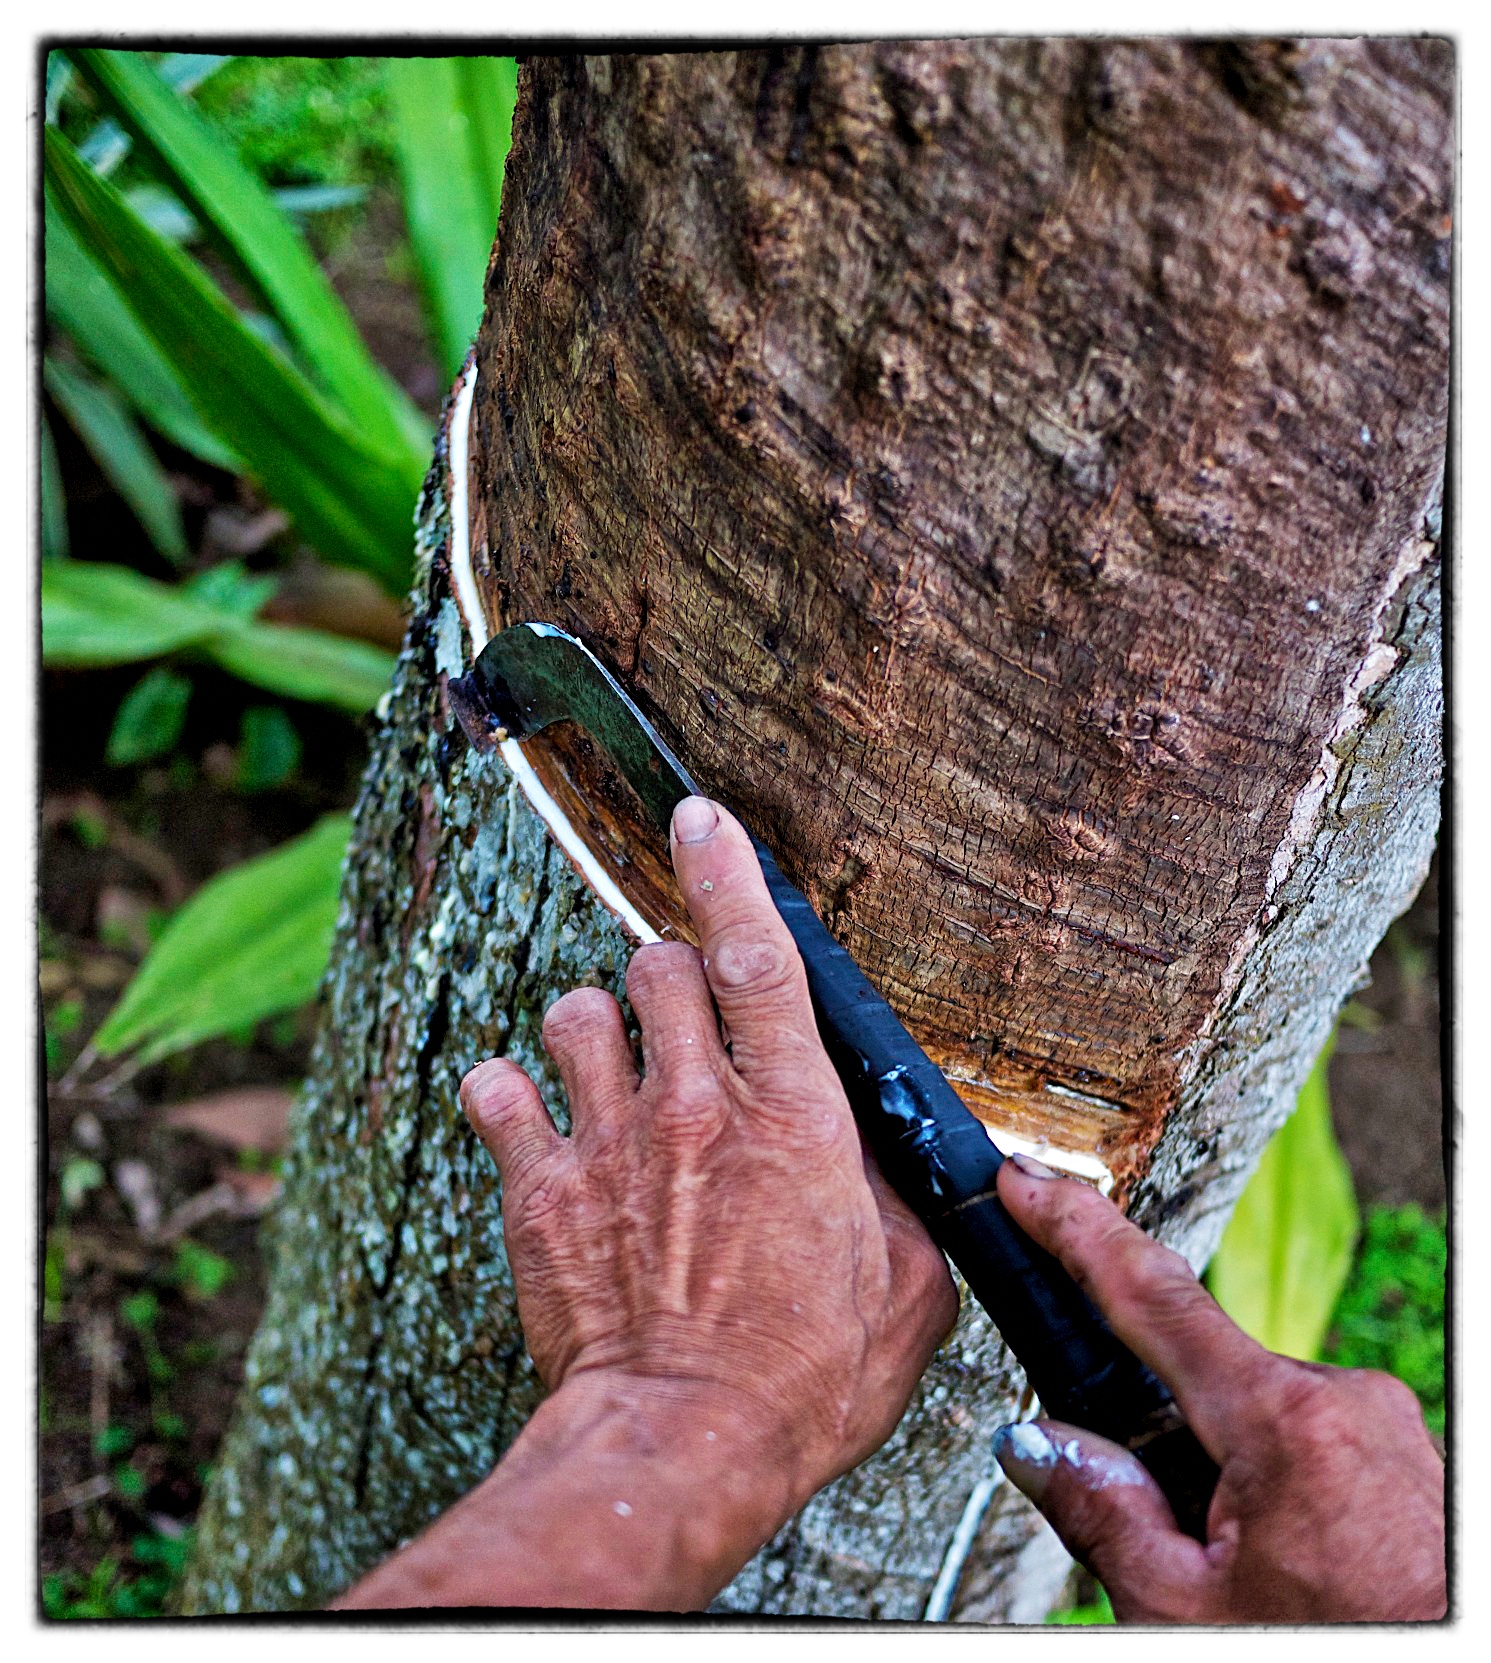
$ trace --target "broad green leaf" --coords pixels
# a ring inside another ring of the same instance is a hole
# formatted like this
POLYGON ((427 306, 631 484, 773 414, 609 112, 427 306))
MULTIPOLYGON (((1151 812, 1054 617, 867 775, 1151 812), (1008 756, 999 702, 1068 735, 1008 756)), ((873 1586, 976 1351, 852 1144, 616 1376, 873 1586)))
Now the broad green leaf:
POLYGON ((44 385, 116 491, 128 504, 160 553, 177 565, 189 558, 176 492, 149 443, 121 399, 108 384, 94 381, 53 356, 44 360, 44 385))
POLYGON ((1106 1590, 1099 1588, 1097 1598, 1090 1603, 1071 1607, 1051 1613, 1045 1619, 1047 1624, 1070 1626, 1110 1625, 1116 1622, 1106 1590))
POLYGON ((236 472, 243 466, 230 448, 204 424, 171 367, 139 322, 111 279, 85 249, 53 204, 48 192, 45 204, 45 287, 47 315, 64 329, 96 369, 106 376, 156 431, 208 464, 236 472))
POLYGON ((120 702, 106 747, 105 760, 115 766, 131 765, 164 755, 172 750, 180 738, 191 693, 191 682, 187 677, 159 665, 144 676, 120 702))
POLYGON ((1375 1205, 1369 1208, 1349 1279, 1334 1312, 1325 1360, 1342 1367, 1380 1369, 1404 1381, 1419 1396, 1430 1431, 1442 1436, 1445 1426, 1445 1309, 1448 1252, 1445 1213, 1426 1214, 1417 1204, 1375 1205))
POLYGON ((42 570, 43 663, 73 667, 131 662, 186 648, 204 653, 244 680, 288 696, 330 704, 360 715, 372 706, 390 683, 395 656, 370 644, 311 629, 255 621, 251 615, 268 599, 265 582, 231 566, 176 586, 160 583, 128 568, 93 562, 47 561, 42 570))
POLYGON ((327 816, 309 832, 266 855, 248 861, 212 879, 176 913, 92 1041, 104 1057, 134 1050, 143 1065, 208 1038, 299 1006, 315 996, 326 965, 336 918, 341 865, 351 827, 348 816, 327 816))
POLYGON ((269 494, 285 507, 310 539, 335 560, 371 571, 396 593, 403 590, 411 564, 411 520, 423 469, 406 449, 396 453, 374 448, 288 364, 249 330, 229 303, 187 256, 146 227, 112 188, 95 177, 56 128, 44 132, 46 175, 58 210, 127 296, 140 322, 172 365, 205 421, 230 442, 269 494))
POLYGON ((252 706, 244 711, 241 723, 236 782, 240 790, 251 793, 282 785, 296 767, 301 755, 300 739, 290 718, 281 706, 252 706))
POLYGON ((407 218, 429 310, 447 373, 454 374, 463 360, 481 319, 484 279, 496 227, 503 169, 510 140, 517 71, 512 60, 485 58, 390 58, 386 69, 407 218))
POLYGON ((39 427, 40 512, 42 552, 44 560, 64 558, 68 552, 68 533, 65 498, 55 444, 49 427, 44 416, 39 427))
POLYGON ((248 623, 232 634, 221 635, 207 645, 214 659, 240 678, 280 694, 339 706, 356 715, 371 708, 389 685, 395 661, 392 654, 368 643, 317 631, 266 623, 248 623))
POLYGON ((235 1272, 231 1260, 186 1238, 178 1242, 174 1269, 175 1277, 189 1292, 193 1299, 210 1300, 234 1279, 235 1272))
POLYGON ((1316 1062, 1290 1118, 1270 1142, 1233 1215, 1207 1273, 1208 1285, 1222 1307, 1252 1336, 1271 1350, 1309 1361, 1319 1358, 1338 1296, 1349 1273, 1359 1222, 1351 1176, 1333 1133, 1326 1073, 1333 1040, 1316 1062))
MULTIPOLYGON (((375 446, 395 452, 409 448, 407 399, 371 358, 349 314, 320 269, 303 238, 263 184, 216 135, 197 110, 167 86, 142 53, 83 48, 72 54, 74 67, 136 141, 151 155, 187 206, 241 264, 325 386, 375 446)), ((407 465, 422 472, 422 451, 407 465)))
POLYGON ((517 94, 518 66, 514 57, 457 57, 463 107, 468 114, 473 162, 479 185, 485 190, 492 231, 488 244, 495 235, 507 157, 510 149, 517 94))
POLYGON ((238 562, 226 562, 192 575, 180 586, 183 593, 222 612, 244 621, 254 618, 274 595, 278 586, 274 576, 249 574, 238 562))
POLYGON ((147 659, 202 642, 235 621, 189 597, 180 590, 120 566, 83 561, 47 561, 41 568, 43 662, 54 667, 80 667, 115 664, 147 659))

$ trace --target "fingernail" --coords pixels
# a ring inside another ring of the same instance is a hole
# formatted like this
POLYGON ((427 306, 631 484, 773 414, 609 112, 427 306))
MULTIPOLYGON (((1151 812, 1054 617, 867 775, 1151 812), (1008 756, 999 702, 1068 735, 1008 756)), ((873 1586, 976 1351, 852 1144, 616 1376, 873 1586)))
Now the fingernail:
POLYGON ((1056 1172, 1039 1161, 1023 1153, 1017 1153, 1008 1157, 1020 1171, 1030 1177, 1038 1179, 1053 1179, 1059 1176, 1056 1172))
POLYGON ((677 804, 673 813, 672 828, 674 839, 680 843, 697 843, 708 839, 719 824, 718 810, 711 800, 698 796, 687 796, 677 804))
POLYGON ((1010 1480, 1038 1506, 1058 1469, 1065 1469, 1087 1491, 1105 1491, 1117 1486, 1145 1488, 1154 1483, 1140 1463, 1130 1454, 1099 1442, 1086 1446, 1076 1429, 1023 1421, 999 1428, 992 1440, 993 1453, 1010 1480))
POLYGON ((1048 1485, 1061 1453, 1040 1427, 1029 1423, 1014 1423, 999 1428, 992 1440, 993 1454, 1007 1475, 1027 1497, 1038 1503, 1048 1485))

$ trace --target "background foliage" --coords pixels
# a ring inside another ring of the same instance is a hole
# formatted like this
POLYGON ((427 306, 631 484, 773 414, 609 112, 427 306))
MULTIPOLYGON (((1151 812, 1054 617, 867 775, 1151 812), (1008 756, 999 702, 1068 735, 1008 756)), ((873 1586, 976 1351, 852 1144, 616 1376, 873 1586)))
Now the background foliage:
POLYGON ((1318 1360, 1338 1298, 1349 1274, 1360 1224, 1351 1175, 1334 1137, 1327 1076, 1333 1038, 1312 1068, 1292 1115, 1271 1141, 1232 1216, 1206 1274, 1212 1294, 1242 1328, 1271 1350, 1306 1360, 1318 1360))
POLYGON ((292 1092, 329 943, 366 712, 387 687, 411 573, 412 521, 442 395, 478 324, 517 79, 511 60, 268 59, 90 50, 49 56, 44 171, 45 351, 40 462, 46 807, 41 946, 50 1106, 48 1235, 43 1280, 43 1607, 53 1617, 157 1615, 185 1557, 195 1507, 262 1295, 253 1231, 274 1193, 292 1092))
MULTIPOLYGON (((146 430, 254 481, 326 561, 364 573, 398 596, 409 585, 412 510, 431 450, 430 422, 371 355, 297 219, 348 206, 362 187, 336 181, 337 170, 399 162, 410 241, 446 373, 457 370, 480 318, 482 278, 495 227, 516 89, 513 60, 461 59, 256 61, 83 49, 48 60, 50 121, 45 136, 47 352, 44 376, 51 407, 67 421, 171 567, 190 561, 177 495, 146 430)), ((63 668, 145 661, 168 655, 183 667, 152 670, 126 695, 107 754, 119 765, 168 752, 181 730, 192 687, 186 665, 205 658, 272 693, 362 712, 379 697, 393 666, 387 650, 330 632, 262 620, 278 584, 229 562, 169 583, 117 564, 70 557, 64 485, 49 432, 43 458, 49 534, 42 582, 44 662, 63 668)), ((319 984, 337 883, 337 823, 314 844, 332 858, 267 863, 252 876, 262 925, 272 924, 283 973, 267 979, 255 935, 225 926, 242 886, 215 887, 149 960, 129 992, 130 1019, 113 1018, 95 1034, 89 1057, 113 1057, 150 1037, 141 1062, 243 1022, 241 992, 251 984, 263 990, 256 1015, 302 1005, 319 984), (182 944, 188 931, 208 938, 229 962, 205 982, 182 944), (193 1021, 170 1017, 189 998, 193 1021)), ((261 711, 243 734, 249 779, 274 739, 287 762, 298 749, 289 712, 273 721, 261 711)))

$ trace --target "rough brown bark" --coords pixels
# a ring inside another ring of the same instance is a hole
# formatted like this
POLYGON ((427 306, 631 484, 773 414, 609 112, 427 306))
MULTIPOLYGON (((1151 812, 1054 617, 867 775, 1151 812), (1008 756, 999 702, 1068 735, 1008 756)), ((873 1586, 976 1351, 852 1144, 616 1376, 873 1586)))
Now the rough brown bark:
MULTIPOLYGON (((1371 947, 1421 877, 1436 823, 1439 727, 1437 570, 1448 373, 1449 48, 1430 41, 1231 45, 1022 41, 537 61, 525 70, 479 364, 472 476, 477 575, 492 622, 544 617, 580 633, 641 695, 707 787, 744 809, 902 1014, 990 1121, 1104 1155, 1142 1218, 1201 1261, 1371 947)), ((459 1071, 492 1049, 542 1067, 535 1028, 545 1002, 581 974, 616 984, 626 946, 491 759, 465 749, 442 689, 470 660, 449 586, 443 471, 437 465, 421 522, 431 561, 359 810, 321 1048, 298 1125, 268 1315, 206 1517, 189 1606, 273 1609, 325 1597, 467 1485, 512 1437, 535 1399, 498 1244, 496 1184, 454 1106, 459 1071)), ((731 1610, 920 1616, 1019 1381, 980 1313, 968 1311, 889 1448, 815 1501, 725 1594, 731 1610)), ((961 1583, 959 1615, 1029 1618, 1061 1572, 1026 1511, 997 1491, 961 1583)))
POLYGON ((1141 1169, 1274 885, 1294 813, 1392 597, 1433 546, 1447 419, 1449 50, 1436 42, 1228 46, 1020 42, 565 61, 536 67, 480 344, 478 475, 492 551, 488 591, 503 617, 558 620, 595 645, 657 711, 706 785, 740 802, 946 1068, 1001 1117, 1105 1149, 1126 1177, 1141 1169))

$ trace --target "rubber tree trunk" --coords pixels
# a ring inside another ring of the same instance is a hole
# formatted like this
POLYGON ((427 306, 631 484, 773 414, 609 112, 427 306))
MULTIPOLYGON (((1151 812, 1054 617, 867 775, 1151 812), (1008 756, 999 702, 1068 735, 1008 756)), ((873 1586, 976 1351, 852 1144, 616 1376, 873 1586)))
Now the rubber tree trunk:
MULTIPOLYGON (((488 627, 540 617, 579 633, 634 689, 708 788, 743 810, 989 1124, 1109 1173, 1133 1213, 1201 1264, 1385 927, 1422 881, 1437 822, 1441 719, 1438 580, 1448 372, 1451 49, 1427 42, 952 43, 535 61, 526 67, 475 375, 468 535, 451 536, 450 417, 421 508, 415 612, 360 798, 319 1042, 272 1240, 272 1295, 204 1514, 188 1609, 292 1609, 335 1593, 489 1469, 536 1403, 501 1243, 498 1182, 458 1115, 457 1081, 476 1058, 503 1051, 540 1074, 563 1116, 537 1037, 545 1004, 579 980, 619 987, 629 940, 548 836, 498 758, 467 746, 445 693, 488 627)), ((888 1618, 1039 1619, 1067 1569, 1053 1538, 991 1473, 989 1435, 1018 1411, 1021 1381, 980 1312, 968 1309, 889 1446, 814 1501, 720 1598, 722 1609, 888 1618)))

